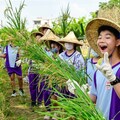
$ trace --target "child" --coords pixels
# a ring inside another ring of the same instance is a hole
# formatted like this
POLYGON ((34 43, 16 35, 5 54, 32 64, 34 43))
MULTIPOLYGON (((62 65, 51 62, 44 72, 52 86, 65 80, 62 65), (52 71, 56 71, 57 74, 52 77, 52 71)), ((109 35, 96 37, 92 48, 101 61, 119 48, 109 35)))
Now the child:
MULTIPOLYGON (((51 51, 53 53, 52 57, 54 58, 54 55, 59 55, 59 53, 63 52, 63 45, 58 42, 58 41, 60 38, 55 35, 51 30, 48 30, 45 35, 41 38, 42 42, 43 40, 47 46, 51 51)), ((53 99, 57 99, 56 96, 55 97, 52 91, 51 92, 52 88, 48 88, 47 84, 46 82, 44 93, 44 102, 47 109, 47 111, 51 111, 49 105, 50 107, 51 101, 51 96, 52 98, 53 99)), ((44 117, 45 120, 49 120, 50 118, 51 117, 47 115, 45 116, 44 117)), ((57 119, 53 118, 51 119, 55 120, 57 119)))
POLYGON ((51 30, 54 34, 54 32, 50 27, 48 23, 45 23, 45 24, 38 28, 38 30, 44 34, 44 36, 47 31, 47 30, 51 30))
POLYGON ((79 53, 76 49, 77 46, 82 46, 82 43, 81 42, 77 40, 76 35, 75 37, 74 32, 70 32, 66 37, 62 38, 59 42, 64 43, 64 44, 66 50, 59 55, 60 58, 65 61, 69 63, 67 64, 71 64, 77 69, 75 70, 79 70, 83 68, 84 68, 85 63, 83 57, 80 52, 79 53))
MULTIPOLYGON (((34 32, 31 34, 31 38, 32 36, 34 40, 35 37, 37 43, 40 43, 40 39, 43 35, 43 33, 41 32, 34 32)), ((28 72, 27 75, 23 78, 24 82, 29 83, 28 72)), ((26 59, 26 64, 27 62, 28 61, 30 61, 26 59)))
MULTIPOLYGON (((37 105, 39 106, 39 104, 40 106, 43 98, 43 90, 41 89, 44 85, 44 83, 42 82, 40 82, 40 76, 38 72, 39 71, 36 67, 35 68, 36 64, 34 61, 30 60, 29 65, 28 75, 29 81, 29 86, 31 98, 31 107, 33 107, 37 105), (39 81, 40 83, 40 88, 39 85, 39 81)), ((33 33, 32 32, 31 37, 35 37, 35 38, 38 44, 40 41, 39 40, 41 36, 42 38, 43 34, 39 32, 34 32, 36 33, 33 33)))
POLYGON ((2 55, 0 56, 6 59, 5 66, 6 68, 11 81, 11 83, 13 94, 12 92, 11 96, 14 97, 18 94, 16 94, 15 81, 15 74, 17 75, 19 86, 19 93, 22 97, 24 95, 23 86, 22 71, 21 64, 21 60, 19 58, 19 49, 20 51, 19 47, 15 46, 13 42, 13 38, 9 37, 10 43, 6 46, 2 55))
MULTIPOLYGON (((77 46, 82 46, 82 43, 79 41, 77 39, 74 33, 74 32, 71 31, 68 35, 60 40, 61 43, 65 43, 64 44, 66 50, 62 52, 59 56, 61 59, 65 61, 69 64, 74 66, 76 70, 77 71, 84 68, 85 67, 85 63, 83 57, 80 52, 79 53, 76 49, 77 46)), ((75 86, 73 90, 72 87, 70 84, 72 84, 72 82, 73 81, 69 80, 66 82, 68 86, 68 90, 71 92, 69 92, 65 90, 61 90, 65 92, 64 93, 70 94, 70 96, 74 96, 74 94, 75 86)))
POLYGON ((97 110, 101 112, 105 118, 105 119, 110 120, 114 119, 115 120, 120 120, 120 113, 119 115, 120 109, 120 55, 119 51, 120 41, 120 26, 109 20, 101 18, 97 18, 88 23, 87 27, 86 28, 86 36, 88 41, 92 48, 93 49, 102 57, 104 54, 104 60, 102 64, 101 65, 97 64, 96 66, 98 70, 95 72, 94 76, 94 80, 92 81, 92 85, 90 93, 90 97, 91 99, 96 105, 97 110))

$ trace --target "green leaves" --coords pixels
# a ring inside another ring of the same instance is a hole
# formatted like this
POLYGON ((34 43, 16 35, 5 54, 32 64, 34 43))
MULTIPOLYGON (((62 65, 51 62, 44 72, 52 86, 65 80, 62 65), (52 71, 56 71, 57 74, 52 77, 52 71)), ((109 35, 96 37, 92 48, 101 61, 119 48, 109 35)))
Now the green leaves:
POLYGON ((25 6, 24 1, 21 3, 18 9, 16 8, 14 9, 10 0, 9 1, 7 4, 7 7, 4 12, 4 14, 8 21, 7 22, 9 27, 16 29, 20 31, 25 29, 25 27, 26 19, 22 19, 21 16, 22 11, 24 7, 25 6))

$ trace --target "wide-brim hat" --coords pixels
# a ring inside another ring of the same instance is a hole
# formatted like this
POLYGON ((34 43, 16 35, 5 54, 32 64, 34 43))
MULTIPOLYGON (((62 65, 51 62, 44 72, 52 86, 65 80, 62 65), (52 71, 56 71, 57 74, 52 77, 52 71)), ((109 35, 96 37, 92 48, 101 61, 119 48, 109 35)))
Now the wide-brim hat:
POLYGON ((12 41, 17 39, 12 36, 6 36, 8 37, 4 40, 7 41, 12 41))
POLYGON ((120 26, 114 22, 110 20, 103 18, 97 18, 95 19, 94 19, 87 24, 86 29, 86 37, 88 41, 89 44, 94 51, 97 52, 98 55, 103 56, 97 46, 98 35, 98 31, 99 27, 103 26, 104 25, 110 26, 114 28, 119 31, 120 31, 120 26))
POLYGON ((47 31, 44 36, 40 38, 40 40, 45 42, 48 47, 50 47, 50 43, 53 41, 58 43, 59 44, 64 48, 63 44, 62 44, 59 42, 60 38, 54 34, 51 30, 47 30, 47 31))
POLYGON ((63 38, 61 38, 59 42, 64 43, 72 43, 77 45, 78 46, 82 46, 84 44, 82 42, 78 41, 78 40, 75 35, 73 31, 71 31, 68 35, 63 38))
POLYGON ((44 24, 40 27, 38 29, 40 32, 44 29, 49 29, 53 32, 54 32, 50 26, 48 26, 50 25, 46 23, 44 24))
POLYGON ((31 37, 36 37, 38 35, 43 36, 43 33, 38 31, 36 32, 31 33, 31 37))

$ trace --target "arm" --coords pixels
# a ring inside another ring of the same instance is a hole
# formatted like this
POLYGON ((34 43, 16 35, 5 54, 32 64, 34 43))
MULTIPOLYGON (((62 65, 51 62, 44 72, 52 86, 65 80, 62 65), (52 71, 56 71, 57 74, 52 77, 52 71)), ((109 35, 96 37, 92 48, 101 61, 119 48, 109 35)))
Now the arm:
POLYGON ((113 86, 116 93, 119 98, 120 98, 120 83, 117 83, 117 84, 113 86))
POLYGON ((97 99, 95 95, 89 94, 89 96, 93 103, 97 103, 96 102, 97 99))
POLYGON ((6 58, 6 54, 0 54, 1 59, 2 58, 6 58))
POLYGON ((3 50, 3 51, 0 55, 1 58, 6 58, 6 46, 3 50))
POLYGON ((74 67, 75 66, 77 70, 80 69, 84 68, 85 66, 85 62, 83 57, 80 53, 76 55, 75 56, 73 63, 74 67))

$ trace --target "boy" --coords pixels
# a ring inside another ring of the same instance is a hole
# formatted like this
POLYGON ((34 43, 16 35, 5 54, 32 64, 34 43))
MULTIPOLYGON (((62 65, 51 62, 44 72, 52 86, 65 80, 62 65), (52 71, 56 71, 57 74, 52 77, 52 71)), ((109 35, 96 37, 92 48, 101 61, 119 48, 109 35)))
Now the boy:
POLYGON ((94 79, 92 83, 90 94, 90 97, 91 99, 96 105, 97 110, 101 112, 105 118, 105 119, 110 120, 114 119, 115 120, 120 120, 120 113, 119 115, 120 109, 120 56, 119 52, 120 40, 120 26, 109 20, 101 18, 97 18, 88 23, 87 27, 86 28, 86 36, 88 41, 92 48, 93 49, 102 57, 104 54, 104 60, 100 66, 97 62, 97 64, 96 66, 98 70, 96 71, 94 75, 94 79))

